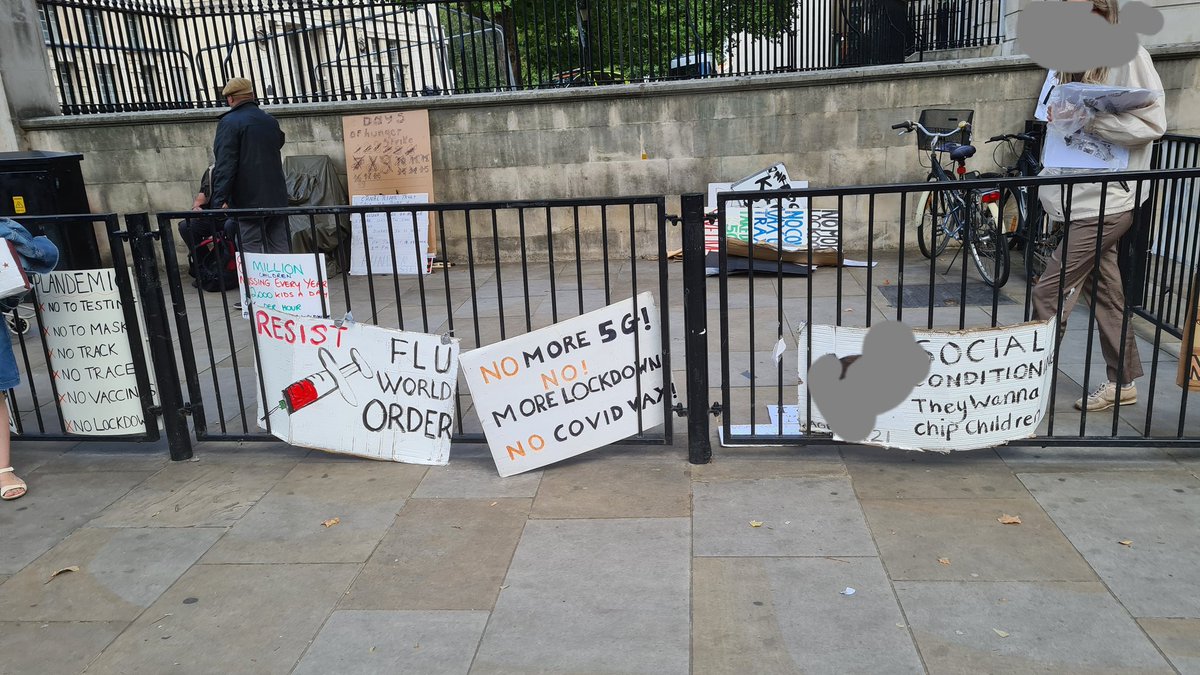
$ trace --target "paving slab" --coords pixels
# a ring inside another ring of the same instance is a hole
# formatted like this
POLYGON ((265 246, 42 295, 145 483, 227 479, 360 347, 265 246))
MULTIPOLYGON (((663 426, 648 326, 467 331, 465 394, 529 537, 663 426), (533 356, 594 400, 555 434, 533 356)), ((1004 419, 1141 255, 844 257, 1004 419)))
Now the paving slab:
POLYGON ((204 462, 178 462, 170 464, 103 511, 90 525, 100 527, 223 527, 231 525, 247 512, 268 490, 294 466, 294 462, 261 464, 232 462, 224 459, 204 462))
POLYGON ((16 468, 18 475, 24 476, 60 456, 64 453, 78 446, 78 441, 31 441, 23 440, 18 436, 12 435, 10 448, 12 464, 16 468))
POLYGON ((130 448, 128 443, 122 448, 98 448, 89 443, 85 443, 72 450, 63 453, 47 461, 36 469, 39 474, 54 473, 113 472, 156 472, 171 461, 168 452, 165 448, 130 448))
POLYGON ((1097 582, 990 583, 986 582, 896 582, 894 586, 930 675, 986 672, 1001 673, 1109 674, 1172 673, 1172 669, 1121 605, 1097 582))
POLYGON ((190 528, 186 530, 170 530, 159 528, 120 529, 100 528, 81 528, 7 581, 0 597, 0 617, 20 621, 131 621, 184 573, 222 534, 224 530, 213 528, 190 528), (59 571, 73 566, 79 570, 55 575, 59 571))
POLYGON ((521 540, 474 663, 471 673, 595 672, 668 674, 689 672, 689 624, 690 548, 688 519, 530 520, 521 540))
POLYGON ((341 603, 338 609, 437 610, 490 610, 494 604, 531 507, 531 499, 460 500, 448 499, 410 499, 405 505, 341 603))
POLYGON ((361 565, 195 565, 154 603, 113 642, 88 669, 87 673, 135 675, 186 671, 200 673, 276 674, 291 671, 357 572, 361 565))
POLYGON ((21 622, 5 621, 0 623, 0 675, 22 675, 30 673, 49 674, 74 674, 82 672, 89 662, 105 648, 127 625, 125 621, 102 622, 21 622))
POLYGON ((750 480, 769 477, 774 478, 816 476, 847 476, 845 465, 837 448, 833 446, 786 446, 770 448, 752 447, 737 447, 725 448, 715 445, 712 460, 706 464, 691 466, 691 474, 694 481, 750 480))
POLYGON ((1177 472, 1021 474, 1020 478, 1065 535, 1135 617, 1200 618, 1200 568, 1195 564, 1200 555, 1200 535, 1195 526, 1200 520, 1200 480, 1187 470, 1177 472), (1133 541, 1129 547, 1118 543, 1123 540, 1133 541))
POLYGON ((862 500, 862 505, 881 556, 892 580, 1067 581, 1096 581, 1096 576, 1035 500, 1027 497, 1023 499, 980 499, 966 500, 920 499, 862 500), (1022 524, 1002 524, 997 520, 1003 515, 1020 516, 1022 524), (939 563, 939 559, 948 559, 950 564, 939 563))
POLYGON ((356 463, 305 462, 295 467, 246 513, 204 557, 204 563, 232 562, 245 563, 283 562, 308 563, 365 562, 393 522, 408 496, 424 476, 426 466, 362 460, 356 463), (325 521, 338 518, 337 524, 326 526, 325 521))
POLYGON ((1137 621, 1175 668, 1183 675, 1200 675, 1200 619, 1176 619, 1142 618, 1137 621))
POLYGON ((847 477, 808 477, 741 481, 694 482, 693 489, 694 556, 874 556, 878 554, 847 477), (751 527, 751 521, 764 523, 758 527, 751 527))
MULTIPOLYGON (((1178 466, 1174 457, 1165 449, 1154 447, 1152 440, 1139 447, 1131 446, 1120 447, 1087 445, 1038 447, 1034 446, 1000 446, 994 450, 1014 472, 1056 472, 1077 470, 1083 468, 1090 470, 1115 470, 1124 472, 1135 471, 1172 469, 1178 466)), ((1060 435, 1065 431, 1057 430, 1060 435)))
POLYGON ((291 675, 326 675, 330 673, 353 673, 357 675, 389 675, 408 672, 432 675, 467 674, 489 615, 486 611, 396 611, 340 610, 334 612, 291 675))
POLYGON ((842 448, 842 453, 856 493, 862 499, 901 499, 906 498, 957 499, 1028 497, 1028 492, 993 450, 945 453, 912 451, 849 445, 842 448))
POLYGON ((98 475, 94 473, 55 473, 25 478, 30 488, 26 495, 0 508, 0 529, 3 533, 4 545, 0 547, 0 573, 13 574, 63 540, 74 530, 91 520, 101 511, 153 474, 146 472, 118 472, 98 475))
POLYGON ((877 558, 701 558, 694 560, 693 597, 693 673, 751 673, 857 672, 924 673, 922 665, 883 567, 877 558), (853 595, 841 594, 847 586, 856 589, 853 595))
POLYGON ((655 518, 690 517, 691 505, 689 466, 685 458, 658 460, 653 459, 622 461, 611 457, 583 455, 555 465, 545 471, 533 505, 531 517, 551 519, 574 518, 655 518))
POLYGON ((412 496, 416 498, 489 499, 512 498, 531 498, 536 494, 543 470, 536 470, 508 477, 499 477, 492 455, 482 456, 453 458, 447 466, 430 468, 412 496))

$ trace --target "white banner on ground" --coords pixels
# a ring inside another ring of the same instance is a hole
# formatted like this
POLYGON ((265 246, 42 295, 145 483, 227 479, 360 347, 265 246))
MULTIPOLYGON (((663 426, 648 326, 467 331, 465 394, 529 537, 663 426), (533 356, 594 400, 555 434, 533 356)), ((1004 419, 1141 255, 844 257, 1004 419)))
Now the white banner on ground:
MULTIPOLYGON (((136 375, 136 370, 115 271, 109 268, 75 271, 58 271, 31 277, 41 311, 42 330, 46 341, 48 361, 66 433, 93 436, 141 434, 147 432, 136 375)), ((157 392, 152 368, 146 365, 151 393, 157 405, 157 392)), ((146 335, 139 312, 139 326, 142 336, 146 335)))
MULTIPOLYGON (((271 407, 269 432, 292 445, 369 458, 427 465, 447 465, 456 401, 459 339, 390 329, 355 323, 339 324, 326 319, 294 316, 256 307, 254 322, 266 399, 271 407)), ((267 428, 266 411, 260 399, 258 413, 261 427, 267 428)))
POLYGON ((677 398, 663 359, 660 319, 651 293, 644 292, 632 298, 515 338, 465 352, 461 357, 462 370, 500 475, 505 477, 536 469, 636 435, 640 426, 644 433, 664 423, 663 397, 677 398))
MULTIPOLYGON (((427 253, 428 249, 429 216, 427 211, 416 211, 416 237, 414 237, 413 212, 397 211, 366 214, 366 248, 369 252, 370 274, 395 274, 406 275, 429 274, 433 256, 427 253)), ((351 214, 351 275, 368 275, 367 255, 364 251, 363 219, 361 214, 351 214)), ((353 195, 352 205, 390 205, 423 204, 428 202, 428 193, 406 194, 353 195)))
POLYGON ((256 309, 272 310, 300 316, 329 317, 329 278, 325 275, 326 265, 324 253, 318 257, 311 254, 271 254, 247 253, 244 273, 240 252, 236 260, 238 275, 239 290, 242 300, 242 318, 249 319, 250 297, 256 309), (246 276, 250 279, 247 285, 246 276))
MULTIPOLYGON (((877 417, 874 429, 862 444, 904 449, 944 451, 986 448, 1034 435, 1048 408, 1054 365, 1055 318, 1048 321, 961 331, 913 330, 915 340, 931 357, 931 371, 905 402, 877 417)), ((868 329, 817 325, 799 330, 799 396, 794 419, 802 430, 806 425, 808 364, 826 354, 834 354, 839 358, 860 354, 868 329), (812 333, 812 358, 806 355, 810 328, 812 333)), ((815 402, 812 406, 812 428, 814 432, 833 432, 815 402)))

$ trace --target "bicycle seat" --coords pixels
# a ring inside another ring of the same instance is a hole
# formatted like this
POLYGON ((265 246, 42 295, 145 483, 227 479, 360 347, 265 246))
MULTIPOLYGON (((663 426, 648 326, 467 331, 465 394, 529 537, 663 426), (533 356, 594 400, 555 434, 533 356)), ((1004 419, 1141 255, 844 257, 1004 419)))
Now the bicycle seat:
POLYGON ((939 149, 945 152, 949 152, 951 159, 955 161, 960 161, 965 160, 973 156, 977 149, 971 145, 965 145, 949 142, 942 145, 939 149))

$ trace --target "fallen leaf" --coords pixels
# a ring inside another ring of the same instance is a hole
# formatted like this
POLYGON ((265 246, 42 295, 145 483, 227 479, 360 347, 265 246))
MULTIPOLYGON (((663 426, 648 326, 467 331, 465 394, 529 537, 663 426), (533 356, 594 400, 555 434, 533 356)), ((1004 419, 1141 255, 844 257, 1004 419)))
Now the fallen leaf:
POLYGON ((999 629, 993 628, 993 631, 998 635, 1003 638, 1009 637, 1009 633, 1006 632, 999 629))
POLYGON ((851 308, 847 308, 843 311, 846 313, 853 313, 855 309, 851 308))
POLYGON ((376 648, 376 646, 372 646, 369 651, 370 652, 372 653, 375 652, 376 648))
POLYGON ((946 558, 940 558, 939 557, 938 562, 943 565, 949 565, 951 564, 950 559, 946 558))
POLYGON ((760 521, 750 521, 750 526, 756 528, 761 527, 764 523, 760 521))
POLYGON ((499 503, 498 502, 494 501, 489 505, 491 506, 495 506, 499 503))
POLYGON ((1127 547, 1131 547, 1132 543, 1133 543, 1132 540, 1122 540, 1118 542, 1118 543, 1127 547))
POLYGON ((324 527, 328 528, 337 524, 340 523, 340 518, 336 517, 323 521, 322 524, 324 527))
POLYGON ((998 518, 998 521, 1003 524, 1021 524, 1022 522, 1019 516, 1012 516, 1005 514, 998 518))
POLYGON ((70 566, 61 569, 53 573, 47 580, 44 585, 48 583, 56 577, 64 573, 71 572, 76 572, 81 569, 77 566, 70 566))
POLYGON ((508 585, 501 585, 500 588, 502 590, 506 589, 510 586, 508 585))

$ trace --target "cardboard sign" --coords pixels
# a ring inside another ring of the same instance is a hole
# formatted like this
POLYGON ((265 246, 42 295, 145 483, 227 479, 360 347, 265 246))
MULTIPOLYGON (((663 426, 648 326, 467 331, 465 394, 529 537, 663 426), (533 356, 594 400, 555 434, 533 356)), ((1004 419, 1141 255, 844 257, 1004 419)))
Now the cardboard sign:
POLYGON ((13 242, 6 239, 0 242, 0 298, 6 298, 16 295, 23 295, 31 289, 31 282, 22 265, 13 242))
MULTIPOLYGON (((429 465, 448 464, 457 390, 459 340, 451 338, 353 323, 340 325, 328 319, 301 317, 256 307, 254 325, 260 358, 259 368, 270 409, 270 433, 293 445, 382 460, 429 465)), ((259 396, 259 426, 267 428, 267 413, 259 396)))
MULTIPOLYGON (((800 202, 784 200, 782 212, 778 203, 755 202, 753 222, 748 208, 727 205, 726 216, 726 239, 737 239, 746 243, 752 240, 755 245, 765 245, 778 246, 781 238, 783 251, 808 253, 808 236, 813 238, 812 248, 814 253, 821 251, 838 251, 840 243, 838 227, 838 212, 834 210, 819 210, 810 212, 800 202)), ((709 228, 712 232, 711 241, 719 243, 719 223, 714 221, 706 230, 706 250, 719 250, 709 240, 709 228)))
MULTIPOLYGON (((1029 322, 1013 326, 955 331, 913 329, 915 339, 931 357, 931 371, 905 402, 877 417, 875 427, 863 444, 900 449, 947 451, 994 447, 1010 440, 1033 437, 1048 408, 1054 367, 1055 318, 1045 322, 1029 322)), ((806 424, 808 363, 830 352, 839 358, 862 353, 862 343, 869 329, 818 325, 802 327, 799 336, 799 394, 797 420, 803 433, 806 424), (812 333, 812 358, 807 355, 809 329, 812 333)), ((833 432, 814 403, 812 407, 812 432, 833 432)))
MULTIPOLYGON (((364 224, 361 214, 351 214, 351 275, 368 275, 367 250, 370 254, 370 274, 390 274, 413 275, 430 273, 432 258, 428 253, 429 216, 427 211, 416 212, 416 226, 414 227, 412 212, 398 211, 366 214, 365 223, 366 236, 364 242, 364 224), (418 261, 418 250, 423 260, 418 261)), ((351 201, 353 205, 417 204, 428 203, 428 193, 419 194, 355 195, 351 201)))
POLYGON ((324 272, 326 268, 324 254, 320 254, 319 259, 311 254, 269 254, 247 253, 244 271, 240 252, 236 257, 239 289, 242 299, 242 318, 248 319, 251 298, 255 308, 274 310, 300 316, 329 317, 329 281, 324 272), (249 276, 249 283, 244 276, 249 276))
POLYGON ((638 434, 640 410, 642 432, 664 423, 663 396, 676 397, 669 373, 664 370, 660 324, 652 293, 644 292, 632 298, 527 334, 464 353, 459 361, 500 476, 520 474, 638 434))
MULTIPOLYGON (((435 201, 428 110, 407 110, 385 113, 343 116, 343 139, 347 171, 348 193, 352 197, 359 195, 404 194, 426 194, 430 202, 435 201)), ((428 235, 430 253, 436 253, 436 233, 431 229, 428 235)))
MULTIPOLYGON (((732 191, 763 190, 780 190, 791 186, 795 187, 791 182, 783 163, 777 163, 769 167, 732 183, 730 189, 732 191)), ((806 183, 803 187, 807 187, 806 183)))
MULTIPOLYGON (((79 271, 58 271, 32 277, 41 311, 42 328, 48 350, 48 360, 66 433, 91 436, 133 435, 147 432, 123 307, 116 282, 116 272, 110 268, 79 271)), ((151 394, 157 406, 157 393, 153 369, 147 365, 151 394)), ((143 337, 146 333, 139 313, 139 325, 143 337)))
POLYGON ((1198 312, 1198 298, 1200 278, 1196 278, 1188 304, 1187 323, 1184 327, 1184 339, 1180 351, 1177 370, 1177 385, 1182 388, 1186 387, 1190 391, 1200 390, 1200 312, 1198 312))

